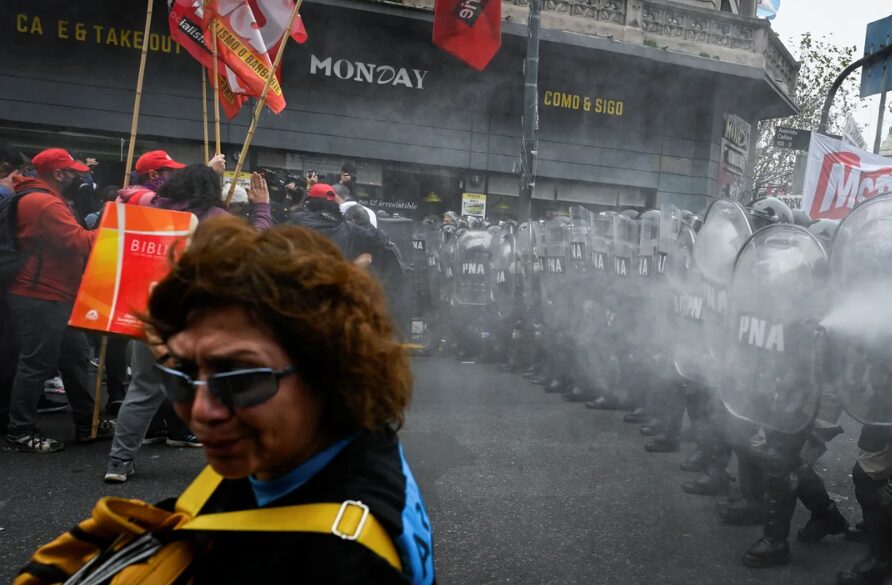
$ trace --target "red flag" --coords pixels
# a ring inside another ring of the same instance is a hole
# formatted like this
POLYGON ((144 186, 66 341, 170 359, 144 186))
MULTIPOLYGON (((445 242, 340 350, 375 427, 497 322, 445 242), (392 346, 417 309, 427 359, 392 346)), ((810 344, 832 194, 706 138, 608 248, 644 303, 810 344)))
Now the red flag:
POLYGON ((501 0, 436 0, 434 12, 433 43, 478 71, 482 71, 498 51, 501 44, 501 0))
MULTIPOLYGON (((219 90, 220 104, 224 111, 227 118, 231 119, 237 116, 240 111, 242 106, 249 100, 248 96, 235 92, 225 74, 219 74, 219 90)), ((213 73, 208 71, 209 79, 213 73)))
MULTIPOLYGON (((213 67, 211 21, 216 21, 221 104, 230 118, 236 115, 247 96, 259 97, 265 84, 266 75, 273 62, 294 5, 293 0, 210 0, 205 7, 204 0, 169 0, 169 23, 172 37, 211 72, 213 67)), ((267 104, 276 114, 285 108, 278 72, 268 92, 267 104)), ((289 36, 299 43, 305 42, 308 35, 298 14, 289 36)))

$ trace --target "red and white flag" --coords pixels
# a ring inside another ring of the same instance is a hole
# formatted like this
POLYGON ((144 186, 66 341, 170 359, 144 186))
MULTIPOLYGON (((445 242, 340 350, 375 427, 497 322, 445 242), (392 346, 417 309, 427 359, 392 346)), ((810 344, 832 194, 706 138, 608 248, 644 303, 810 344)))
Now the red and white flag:
POLYGON ((483 71, 501 47, 501 0, 436 0, 434 11, 433 43, 478 71, 483 71))
MULTIPOLYGON (((206 3, 202 0, 168 0, 171 35, 195 58, 211 71, 213 67, 211 23, 215 23, 216 29, 221 102, 229 117, 235 116, 248 97, 260 97, 269 71, 274 60, 294 6, 293 0, 210 0, 206 3)), ((286 107, 278 72, 269 89, 266 104, 278 114, 286 107)), ((289 36, 300 44, 306 41, 307 33, 298 14, 289 36)))
POLYGON ((814 219, 826 218, 833 219, 842 219, 861 201, 883 194, 892 193, 892 160, 863 150, 845 140, 812 133, 804 179, 802 208, 814 219))

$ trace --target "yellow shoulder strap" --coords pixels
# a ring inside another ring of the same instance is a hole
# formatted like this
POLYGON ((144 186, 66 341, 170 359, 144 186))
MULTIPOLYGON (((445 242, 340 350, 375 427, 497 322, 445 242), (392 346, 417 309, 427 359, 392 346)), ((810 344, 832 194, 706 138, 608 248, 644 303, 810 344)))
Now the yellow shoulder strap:
POLYGON ((213 470, 210 466, 206 466, 198 476, 186 489, 177 500, 174 511, 186 514, 192 517, 196 516, 201 509, 222 481, 222 477, 213 470))
POLYGON ((177 501, 176 510, 191 515, 193 519, 178 528, 185 530, 273 532, 308 532, 332 535, 361 544, 382 558, 398 571, 402 572, 402 565, 395 546, 385 529, 362 502, 349 500, 342 503, 321 503, 208 514, 195 516, 223 479, 208 466, 202 472, 184 492, 177 501))

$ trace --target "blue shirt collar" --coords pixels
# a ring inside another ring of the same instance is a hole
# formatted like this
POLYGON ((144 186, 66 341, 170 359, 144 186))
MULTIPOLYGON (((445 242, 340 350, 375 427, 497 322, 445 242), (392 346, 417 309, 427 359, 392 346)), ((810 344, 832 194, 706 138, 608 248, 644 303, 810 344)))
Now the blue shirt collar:
POLYGON ((263 481, 250 476, 248 478, 255 495, 258 505, 262 507, 292 492, 307 482, 334 459, 357 435, 353 435, 342 440, 315 455, 290 472, 273 480, 263 481))

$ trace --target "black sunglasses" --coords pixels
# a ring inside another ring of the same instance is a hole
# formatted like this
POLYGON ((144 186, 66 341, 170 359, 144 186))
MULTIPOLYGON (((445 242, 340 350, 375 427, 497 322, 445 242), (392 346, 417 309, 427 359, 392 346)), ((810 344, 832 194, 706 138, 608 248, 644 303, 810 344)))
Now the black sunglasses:
POLYGON ((196 386, 206 385, 213 396, 227 407, 237 409, 248 408, 261 404, 276 394, 280 380, 297 372, 293 365, 278 371, 268 368, 256 368, 235 370, 213 374, 205 381, 194 380, 191 376, 179 370, 162 365, 172 357, 164 354, 155 364, 155 368, 160 372, 167 395, 174 402, 185 403, 194 401, 196 386))

